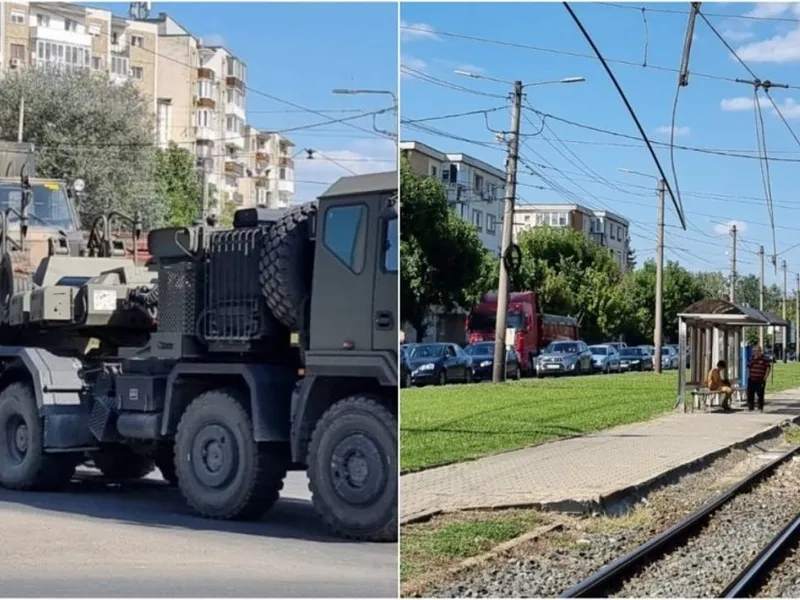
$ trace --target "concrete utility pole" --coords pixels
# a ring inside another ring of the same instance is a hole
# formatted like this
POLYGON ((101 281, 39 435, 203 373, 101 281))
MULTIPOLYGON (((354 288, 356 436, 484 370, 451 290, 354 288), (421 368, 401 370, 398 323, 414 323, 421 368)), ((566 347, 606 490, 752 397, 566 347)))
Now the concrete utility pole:
POLYGON ((22 143, 23 141, 24 120, 25 110, 25 98, 23 94, 20 99, 19 113, 18 126, 18 137, 17 142, 22 143))
MULTIPOLYGON (((759 248, 760 270, 759 304, 759 310, 763 312, 764 308, 764 261, 765 253, 763 245, 759 248)), ((763 326, 759 328, 759 347, 764 348, 764 329, 763 326)))
MULTIPOLYGON (((783 277, 783 290, 782 313, 783 320, 786 321, 787 317, 787 294, 788 290, 787 283, 788 268, 785 260, 782 261, 783 277)), ((786 354, 787 350, 787 339, 788 328, 784 327, 782 339, 782 353, 783 363, 787 362, 786 354)))
POLYGON ((800 326, 798 326, 800 323, 800 272, 796 277, 795 306, 795 321, 794 325, 795 351, 795 360, 800 362, 800 326))
POLYGON ((737 273, 736 270, 737 265, 736 263, 737 241, 737 228, 735 224, 733 224, 730 230, 732 238, 731 265, 730 289, 729 294, 731 303, 735 303, 735 294, 737 273))
POLYGON ((505 379, 506 335, 509 293, 509 276, 504 259, 512 243, 513 223, 516 187, 521 107, 523 85, 522 81, 516 80, 514 84, 512 102, 512 117, 510 137, 506 165, 506 181, 503 228, 497 303, 494 356, 493 367, 493 383, 501 382, 505 379))
POLYGON ((659 179, 657 191, 658 199, 657 234, 656 288, 655 301, 655 320, 654 343, 655 348, 654 365, 654 373, 659 374, 662 370, 663 321, 663 265, 664 243, 664 199, 666 188, 666 183, 663 179, 659 179))

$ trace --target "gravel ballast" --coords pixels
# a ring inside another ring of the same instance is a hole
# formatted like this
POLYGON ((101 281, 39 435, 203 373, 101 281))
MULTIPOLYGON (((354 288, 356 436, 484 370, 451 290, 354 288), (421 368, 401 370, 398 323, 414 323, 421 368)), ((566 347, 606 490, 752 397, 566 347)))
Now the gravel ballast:
POLYGON ((759 593, 759 597, 770 598, 800 598, 800 548, 795 548, 783 562, 778 567, 774 569, 765 585, 759 593))
MULTIPOLYGON (((632 550, 697 509, 715 495, 723 491, 762 466, 786 449, 781 438, 774 438, 745 450, 734 450, 700 472, 685 476, 676 483, 652 493, 628 516, 617 518, 598 517, 568 518, 563 532, 550 534, 518 548, 512 553, 494 560, 490 563, 462 574, 459 579, 426 591, 424 595, 430 597, 556 597, 604 565, 632 550)), ((725 554, 713 560, 725 565, 713 571, 726 574, 726 581, 735 571, 732 555, 744 555, 742 567, 750 560, 749 550, 740 544, 726 542, 725 554)), ((703 561, 699 560, 684 566, 683 577, 693 577, 692 573, 703 566, 703 561)), ((659 593, 638 592, 621 594, 639 596, 686 595, 666 589, 659 593)), ((769 511, 763 511, 765 521, 751 529, 755 532, 771 526, 769 511)), ((800 482, 800 474, 795 474, 794 496, 800 482)), ((713 585, 715 577, 712 573, 709 578, 701 577, 702 581, 710 580, 707 586, 713 585)), ((787 491, 785 495, 785 505, 795 501, 787 491)), ((778 524, 778 530, 784 525, 788 517, 778 524)), ((774 500, 774 495, 761 501, 774 500)), ((775 519, 783 519, 783 511, 775 519)), ((647 585, 642 578, 640 586, 647 585)), ((794 473, 800 471, 793 465, 794 473)), ((699 595, 695 591, 688 596, 699 595)))

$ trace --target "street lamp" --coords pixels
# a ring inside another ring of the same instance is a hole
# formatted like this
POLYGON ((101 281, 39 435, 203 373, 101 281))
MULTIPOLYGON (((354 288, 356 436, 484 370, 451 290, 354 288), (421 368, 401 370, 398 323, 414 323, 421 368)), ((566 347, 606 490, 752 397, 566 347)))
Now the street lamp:
POLYGON ((651 178, 658 182, 657 190, 658 202, 657 233, 656 274, 654 342, 655 347, 654 368, 654 373, 661 373, 662 363, 663 327, 663 270, 664 238, 664 198, 666 187, 666 183, 663 179, 633 170, 620 168, 620 172, 651 178))
POLYGON ((519 151, 520 121, 524 87, 550 84, 577 83, 585 81, 584 77, 572 77, 554 81, 533 82, 526 84, 519 80, 511 82, 463 70, 456 70, 455 74, 477 79, 483 79, 513 85, 512 102, 512 121, 509 141, 507 150, 504 210, 501 244, 501 259, 499 263, 499 272, 493 369, 492 382, 502 382, 505 378, 505 360, 506 356, 505 345, 509 295, 509 275, 506 263, 513 245, 513 218, 514 214, 517 176, 517 167, 519 151))
MULTIPOLYGON (((395 119, 395 123, 397 127, 398 113, 398 102, 396 94, 392 91, 388 90, 374 89, 355 89, 337 88, 332 90, 332 93, 339 95, 357 95, 361 94, 384 95, 391 96, 393 105, 392 110, 395 119)), ((374 123, 374 115, 373 118, 373 129, 378 132, 388 136, 394 140, 396 145, 398 144, 398 134, 378 129, 374 123)))

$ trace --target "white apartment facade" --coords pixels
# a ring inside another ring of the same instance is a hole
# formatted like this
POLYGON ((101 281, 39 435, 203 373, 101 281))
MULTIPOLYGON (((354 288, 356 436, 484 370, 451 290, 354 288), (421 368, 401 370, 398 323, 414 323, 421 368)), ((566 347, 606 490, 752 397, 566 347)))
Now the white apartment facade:
POLYGON ((270 208, 285 208, 290 205, 295 192, 294 179, 294 164, 293 153, 295 145, 287 138, 275 132, 262 132, 251 126, 247 126, 246 145, 245 176, 241 181, 240 187, 246 205, 251 206, 255 205, 270 208))
POLYGON ((400 142, 401 153, 407 158, 412 169, 417 174, 436 178, 444 184, 449 204, 461 218, 475 225, 480 239, 486 248, 499 255, 501 250, 505 177, 504 172, 478 159, 463 153, 445 153, 416 141, 400 142))
POLYGON ((513 236, 516 241, 522 231, 538 226, 567 227, 584 233, 591 241, 607 249, 622 269, 627 269, 627 263, 629 244, 629 222, 624 218, 609 211, 597 211, 578 204, 532 204, 516 206, 513 227, 513 236))

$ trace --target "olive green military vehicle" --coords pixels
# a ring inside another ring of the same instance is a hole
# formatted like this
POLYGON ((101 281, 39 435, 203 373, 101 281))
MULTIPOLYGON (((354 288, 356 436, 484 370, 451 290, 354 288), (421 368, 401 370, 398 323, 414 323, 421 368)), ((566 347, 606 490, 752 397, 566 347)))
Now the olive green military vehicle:
POLYGON ((281 211, 252 208, 237 211, 232 229, 222 230, 206 225, 151 230, 148 235, 149 263, 143 267, 112 251, 107 226, 93 229, 89 256, 60 252, 53 242, 31 277, 29 289, 16 289, 4 301, 0 339, 0 486, 23 490, 56 490, 68 483, 79 465, 91 461, 106 477, 116 480, 144 477, 156 465, 166 480, 177 486, 194 513, 219 520, 260 518, 277 500, 288 470, 307 470, 314 506, 336 534, 359 540, 395 541, 397 534, 398 285, 397 172, 341 178, 318 201, 281 211))

